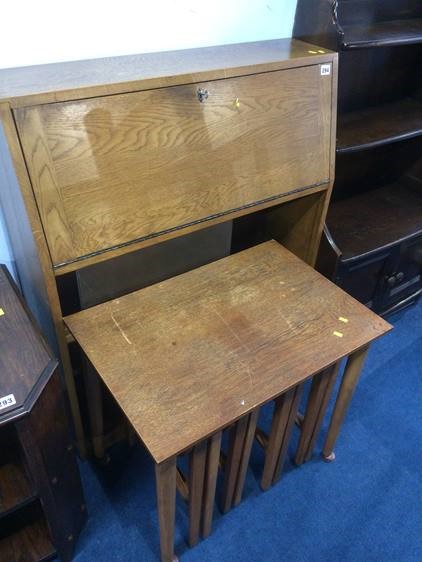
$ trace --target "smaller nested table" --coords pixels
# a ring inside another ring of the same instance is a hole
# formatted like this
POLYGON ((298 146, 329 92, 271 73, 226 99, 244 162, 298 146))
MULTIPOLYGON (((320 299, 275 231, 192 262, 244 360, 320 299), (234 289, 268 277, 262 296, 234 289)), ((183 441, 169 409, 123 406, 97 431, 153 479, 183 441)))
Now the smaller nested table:
MULTIPOLYGON (((240 499, 256 423, 258 407, 295 389, 307 379, 337 363, 342 358, 366 348, 370 342, 391 329, 390 325, 353 299, 276 242, 270 241, 163 282, 67 317, 65 322, 95 370, 115 399, 155 461, 162 560, 167 562, 173 559, 173 537, 177 473, 176 460, 179 454, 192 450, 189 493, 191 545, 196 542, 201 526, 205 536, 210 530, 222 429, 232 426, 232 437, 225 469, 225 482, 223 488, 223 511, 235 505, 240 499)), ((93 391, 90 405, 97 448, 101 451, 101 402, 94 399, 100 393, 93 391)), ((340 421, 348 400, 339 403, 336 420, 340 421)), ((95 389, 91 376, 90 388, 95 389)))

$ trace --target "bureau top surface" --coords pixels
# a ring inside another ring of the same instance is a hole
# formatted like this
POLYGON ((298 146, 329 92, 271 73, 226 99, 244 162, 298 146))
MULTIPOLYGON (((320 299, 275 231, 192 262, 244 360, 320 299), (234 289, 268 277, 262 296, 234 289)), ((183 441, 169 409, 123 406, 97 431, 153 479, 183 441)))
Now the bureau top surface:
POLYGON ((290 38, 174 51, 142 54, 5 69, 0 70, 0 101, 9 101, 12 106, 19 106, 77 99, 180 84, 236 76, 309 64, 309 58, 315 64, 333 59, 337 55, 324 49, 290 38))
POLYGON ((43 339, 21 299, 5 266, 0 266, 0 425, 23 414, 28 413, 57 364, 51 355, 43 339))
POLYGON ((266 402, 388 331, 390 325, 319 274, 275 241, 270 241, 168 280, 67 317, 65 322, 156 461, 160 462, 183 451, 210 434, 226 426, 255 407, 266 402))

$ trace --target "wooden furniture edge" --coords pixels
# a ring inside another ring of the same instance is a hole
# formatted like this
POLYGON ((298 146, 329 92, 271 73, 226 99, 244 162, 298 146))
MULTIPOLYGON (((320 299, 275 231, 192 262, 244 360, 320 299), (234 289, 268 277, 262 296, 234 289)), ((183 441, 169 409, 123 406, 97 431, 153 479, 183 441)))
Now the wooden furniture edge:
POLYGON ((86 256, 82 256, 74 261, 68 262, 61 265, 53 266, 55 277, 68 273, 123 255, 181 236, 243 216, 289 202, 304 197, 317 193, 326 191, 331 182, 327 182, 316 186, 293 191, 285 195, 283 194, 260 203, 248 205, 240 209, 225 213, 219 216, 172 229, 166 232, 139 240, 130 242, 86 256))
POLYGON ((314 251, 312 257, 312 265, 315 265, 322 236, 325 225, 326 218, 335 180, 336 145, 337 127, 337 115, 338 93, 338 82, 339 60, 338 55, 333 59, 332 76, 333 83, 332 92, 331 128, 330 145, 330 184, 327 191, 321 215, 321 220, 314 233, 313 234, 315 242, 314 247, 314 251))
POLYGON ((12 236, 11 244, 17 261, 26 262, 30 261, 32 266, 36 269, 33 278, 29 272, 27 279, 22 276, 23 268, 20 268, 20 279, 24 295, 29 286, 37 292, 38 302, 44 316, 44 324, 53 325, 57 341, 49 341, 55 351, 57 345, 67 389, 76 437, 81 456, 85 456, 86 450, 85 439, 68 348, 63 327, 62 314, 50 256, 28 173, 19 142, 13 116, 9 104, 0 104, 0 121, 10 155, 4 155, 3 167, 5 183, 0 192, 0 197, 5 216, 6 224, 11 231, 17 231, 18 236, 12 236), (23 231, 24 227, 22 220, 29 220, 35 247, 34 255, 28 255, 29 250, 25 251, 28 246, 27 234, 23 231), (13 169, 9 172, 14 174, 16 181, 8 177, 6 157, 9 156, 13 169), (15 207, 20 201, 26 212, 27 217, 21 217, 21 209, 15 207))
MULTIPOLYGON (((89 65, 100 64, 110 60, 127 59, 139 57, 139 64, 140 68, 139 77, 129 80, 115 81, 109 80, 103 83, 68 86, 61 89, 52 85, 50 90, 18 94, 0 95, 0 103, 8 101, 12 108, 57 102, 72 101, 80 99, 119 94, 206 81, 231 78, 253 74, 332 62, 339 56, 336 52, 293 38, 288 38, 291 44, 300 44, 304 49, 304 54, 268 62, 252 61, 242 65, 230 64, 235 59, 235 55, 228 56, 228 65, 213 66, 212 61, 218 50, 257 48, 260 45, 279 42, 287 39, 276 39, 227 45, 219 45, 158 53, 151 53, 77 61, 71 61, 53 64, 72 71, 78 63, 89 65), (174 59, 175 56, 186 57, 188 52, 192 58, 202 54, 207 51, 203 63, 210 68, 204 70, 186 69, 178 74, 172 74, 169 70, 155 76, 142 76, 142 66, 160 56, 174 59)), ((3 75, 14 71, 18 73, 20 69, 4 69, 3 75)), ((21 72, 25 72, 36 67, 22 67, 21 72)), ((49 65, 38 65, 40 72, 49 65)))
MULTIPOLYGON (((168 461, 169 459, 186 453, 202 441, 210 438, 215 433, 222 432, 231 426, 235 424, 244 417, 249 415, 255 410, 262 407, 294 389, 299 385, 302 385, 321 372, 320 369, 310 373, 298 383, 293 383, 281 393, 273 395, 263 402, 253 403, 243 412, 238 416, 229 422, 218 425, 206 434, 202 436, 194 442, 183 448, 176 451, 172 451, 171 455, 167 457, 161 456, 155 456, 146 444, 137 430, 132 426, 134 432, 139 440, 148 452, 154 462, 158 465, 160 465, 168 461)), ((366 344, 354 346, 347 355, 337 357, 329 364, 324 369, 329 369, 333 367, 341 360, 358 352, 383 336, 393 329, 392 325, 385 321, 387 325, 385 331, 376 335, 366 344)), ((93 366, 96 375, 104 385, 108 392, 112 394, 110 389, 93 366)))

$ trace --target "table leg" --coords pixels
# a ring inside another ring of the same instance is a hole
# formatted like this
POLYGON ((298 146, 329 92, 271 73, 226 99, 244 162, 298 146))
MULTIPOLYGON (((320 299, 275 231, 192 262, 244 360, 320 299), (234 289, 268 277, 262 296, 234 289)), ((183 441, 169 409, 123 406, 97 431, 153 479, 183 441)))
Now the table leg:
POLYGON ((331 367, 314 376, 306 410, 301 430, 301 434, 298 447, 295 458, 295 464, 300 465, 311 458, 315 442, 324 416, 328 405, 329 400, 336 378, 339 364, 338 363, 331 367))
POLYGON ((213 512, 219 463, 220 458, 221 438, 221 431, 209 438, 204 489, 203 516, 203 525, 202 532, 204 539, 211 533, 213 512))
POLYGON ((189 485, 189 545, 192 547, 196 545, 199 539, 199 535, 201 522, 202 508, 207 451, 207 439, 194 446, 190 454, 189 485))
POLYGON ((334 388, 338 373, 340 362, 330 368, 327 373, 325 379, 325 390, 323 394, 319 410, 308 446, 305 458, 305 463, 311 459, 317 438, 327 409, 332 392, 334 388))
POLYGON ((222 509, 223 513, 227 512, 231 509, 233 502, 233 498, 236 485, 240 462, 242 455, 245 437, 249 420, 249 416, 245 415, 234 424, 230 431, 229 449, 225 465, 225 471, 222 498, 222 509))
POLYGON ((288 446, 295 422, 303 389, 303 385, 299 385, 276 400, 273 421, 271 425, 271 430, 265 455, 265 460, 264 471, 262 477, 261 488, 266 491, 270 486, 275 484, 280 478, 284 463, 286 459, 288 446))
POLYGON ((87 398, 90 426, 92 444, 95 457, 99 459, 103 459, 105 451, 104 446, 104 433, 103 410, 103 404, 101 382, 97 373, 87 358, 84 358, 84 374, 85 390, 87 398))
POLYGON ((294 394, 294 390, 291 390, 278 397, 275 401, 274 412, 267 444, 265 450, 265 459, 263 473, 261 481, 261 488, 266 491, 271 485, 284 436, 294 394))
POLYGON ((243 448, 238 474, 237 480, 234 492, 233 503, 233 507, 237 506, 240 503, 242 495, 248 467, 250 456, 255 434, 259 411, 259 407, 254 410, 249 415, 248 425, 243 448))
POLYGON ((296 393, 292 403, 292 406, 290 410, 289 418, 287 421, 286 433, 285 431, 283 442, 281 446, 280 453, 278 457, 277 465, 275 468, 272 484, 276 484, 280 480, 281 472, 285 463, 291 435, 298 416, 299 406, 303 391, 303 384, 296 387, 296 393))
POLYGON ((328 430, 327 436, 323 450, 323 457, 329 461, 334 460, 335 457, 333 449, 348 407, 360 375, 369 347, 368 345, 350 355, 347 362, 338 394, 328 430))
POLYGON ((174 555, 174 537, 175 515, 176 491, 176 457, 155 465, 157 502, 160 532, 161 558, 162 562, 174 562, 178 560, 174 555))

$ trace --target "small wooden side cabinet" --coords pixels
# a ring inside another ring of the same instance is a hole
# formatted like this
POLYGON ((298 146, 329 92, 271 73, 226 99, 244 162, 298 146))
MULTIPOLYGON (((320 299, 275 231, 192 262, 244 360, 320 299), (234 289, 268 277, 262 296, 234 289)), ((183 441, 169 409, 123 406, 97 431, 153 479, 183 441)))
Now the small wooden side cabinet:
POLYGON ((59 363, 52 356, 42 336, 37 328, 5 266, 0 266, 0 443, 2 453, 0 459, 0 562, 34 562, 50 560, 58 555, 63 562, 71 560, 76 540, 86 520, 86 511, 75 451, 69 430, 63 393, 57 367, 59 363))

